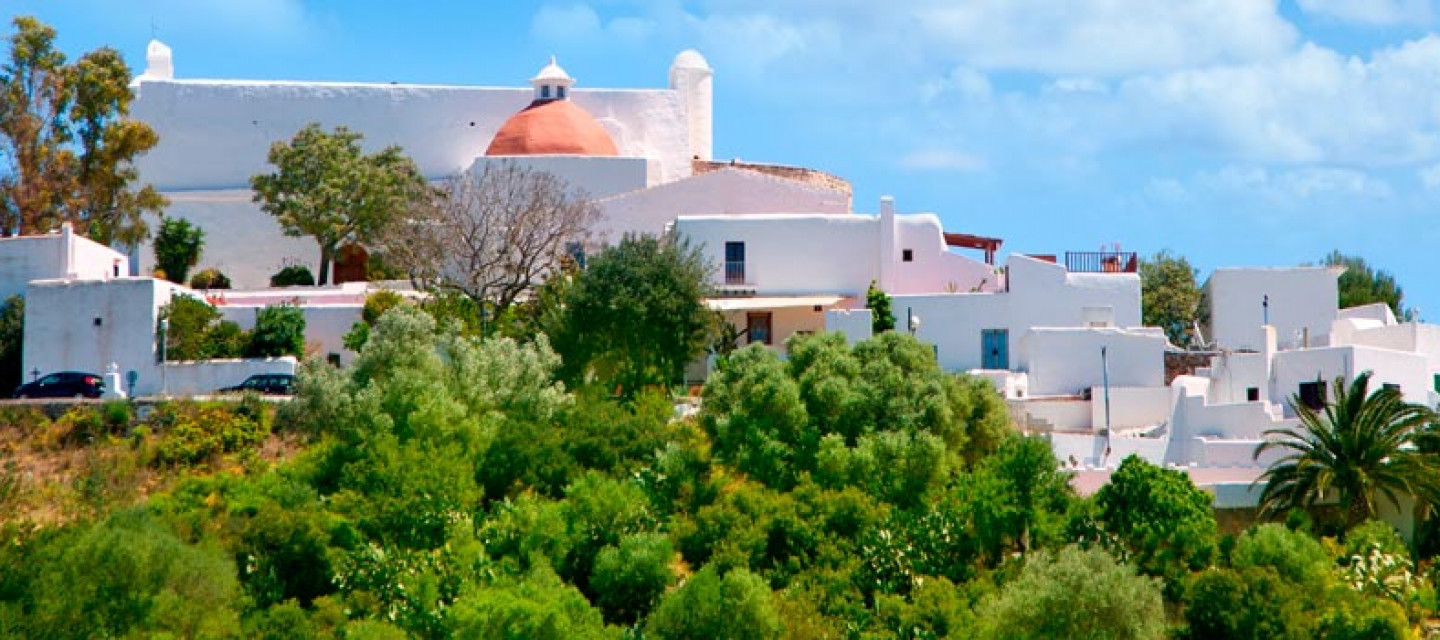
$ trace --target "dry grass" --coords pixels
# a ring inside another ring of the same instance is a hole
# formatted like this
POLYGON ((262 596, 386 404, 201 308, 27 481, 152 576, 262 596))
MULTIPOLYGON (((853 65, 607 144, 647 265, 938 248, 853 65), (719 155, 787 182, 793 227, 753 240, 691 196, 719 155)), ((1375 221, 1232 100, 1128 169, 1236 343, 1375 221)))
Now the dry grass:
POLYGON ((56 526, 140 504, 156 493, 167 490, 184 476, 224 470, 235 473, 256 473, 293 457, 304 448, 304 438, 291 434, 270 434, 255 452, 227 455, 205 467, 193 469, 158 469, 152 463, 158 436, 145 429, 135 429, 130 436, 110 435, 78 438, 73 436, 73 425, 64 419, 51 419, 42 413, 18 415, 12 412, 0 412, 0 528, 9 523, 29 522, 41 526, 56 526))

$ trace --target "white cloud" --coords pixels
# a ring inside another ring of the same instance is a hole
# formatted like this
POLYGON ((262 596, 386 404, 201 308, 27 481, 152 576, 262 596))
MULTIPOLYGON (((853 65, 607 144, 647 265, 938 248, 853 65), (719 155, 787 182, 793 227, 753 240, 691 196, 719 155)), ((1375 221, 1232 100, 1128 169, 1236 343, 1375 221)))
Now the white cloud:
POLYGON ((1390 26, 1408 24, 1430 24, 1434 16, 1429 0, 1297 0, 1298 6, 1307 13, 1342 22, 1373 26, 1390 26))
POLYGON ((1182 2, 1158 2, 1154 0, 1107 0, 1091 2, 1056 2, 1052 0, 977 0, 970 2, 926 2, 915 8, 920 33, 938 50, 960 56, 980 68, 1031 71, 1054 74, 1120 74, 1273 58, 1291 49, 1298 38, 1295 28, 1277 13, 1275 0, 1189 0, 1182 2))
POLYGON ((1373 202, 1388 201, 1396 195, 1388 182, 1359 170, 1331 167, 1309 167, 1279 171, 1254 165, 1228 165, 1216 170, 1198 171, 1187 179, 1153 178, 1145 189, 1145 195, 1154 201, 1172 204, 1184 202, 1212 204, 1217 198, 1223 201, 1241 201, 1271 209, 1278 208, 1289 210, 1304 209, 1317 204, 1364 201, 1373 202))
POLYGON ((639 16, 623 16, 605 21, 590 5, 577 3, 561 5, 547 3, 541 6, 531 20, 531 34, 547 43, 560 43, 591 40, 635 42, 645 40, 655 32, 657 26, 653 20, 639 16))
POLYGON ((563 6, 546 4, 542 6, 531 20, 531 33, 545 41, 559 41, 592 37, 601 31, 600 17, 590 6, 583 4, 574 4, 563 6))
POLYGON ((1117 95, 1127 123, 1150 129, 1147 136, 1179 131, 1221 152, 1259 161, 1380 165, 1414 163, 1437 157, 1440 147, 1440 77, 1440 37, 1429 36, 1372 54, 1370 61, 1341 55, 1316 45, 1307 45, 1290 55, 1272 62, 1198 69, 1126 80, 1117 95))
POLYGON ((1435 190, 1440 189, 1440 164, 1436 164, 1421 168, 1416 172, 1425 190, 1435 190))
POLYGON ((986 167, 986 162, 982 157, 971 154, 945 149, 928 149, 911 152, 900 159, 900 166, 905 169, 919 171, 954 172, 970 172, 982 170, 986 167))

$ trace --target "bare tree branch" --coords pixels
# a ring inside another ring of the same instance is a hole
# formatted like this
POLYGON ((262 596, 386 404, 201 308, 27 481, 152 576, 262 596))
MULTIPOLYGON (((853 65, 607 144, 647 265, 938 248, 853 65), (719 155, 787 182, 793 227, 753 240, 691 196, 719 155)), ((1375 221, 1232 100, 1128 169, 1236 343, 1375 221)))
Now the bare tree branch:
POLYGON ((386 257, 408 273, 418 287, 452 289, 501 313, 559 267, 574 245, 584 246, 590 241, 591 231, 601 214, 586 195, 552 174, 508 162, 489 164, 481 174, 460 174, 446 180, 432 205, 397 223, 382 243, 386 257))

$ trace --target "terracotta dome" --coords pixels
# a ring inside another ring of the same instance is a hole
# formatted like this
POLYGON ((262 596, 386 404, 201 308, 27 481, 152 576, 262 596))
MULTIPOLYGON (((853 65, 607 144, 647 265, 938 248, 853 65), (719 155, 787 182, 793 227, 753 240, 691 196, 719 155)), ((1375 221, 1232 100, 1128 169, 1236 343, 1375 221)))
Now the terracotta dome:
POLYGON ((610 136, 588 112, 566 99, 535 100, 525 109, 511 117, 499 130, 486 151, 486 156, 556 155, 618 156, 618 149, 610 136))

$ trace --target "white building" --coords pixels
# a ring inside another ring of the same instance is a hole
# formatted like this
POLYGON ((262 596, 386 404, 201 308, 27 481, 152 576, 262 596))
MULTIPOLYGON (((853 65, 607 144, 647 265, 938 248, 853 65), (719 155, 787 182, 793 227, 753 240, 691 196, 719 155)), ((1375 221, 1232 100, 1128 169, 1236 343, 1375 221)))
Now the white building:
MULTIPOLYGON (((172 201, 166 215, 188 219, 205 230, 209 239, 203 262, 228 274, 238 287, 265 286, 270 275, 287 264, 314 264, 317 252, 311 239, 284 237, 275 221, 252 202, 249 177, 272 170, 265 160, 271 143, 288 139, 312 121, 329 128, 343 125, 364 135, 367 150, 399 144, 429 179, 442 179, 498 161, 517 162, 556 173, 600 198, 679 180, 693 174, 695 160, 709 160, 712 152, 712 73, 702 56, 692 51, 681 52, 671 65, 667 86, 662 89, 576 89, 572 78, 552 62, 531 80, 531 88, 513 88, 363 83, 176 79, 170 48, 152 41, 145 72, 133 81, 132 116, 151 125, 161 142, 138 162, 142 180, 153 184, 172 201)), ((132 273, 148 273, 153 267, 149 247, 140 247, 132 273)))
POLYGON ((296 364, 295 358, 220 360, 199 363, 161 362, 159 331, 159 310, 176 295, 198 295, 193 291, 166 281, 152 278, 123 278, 106 280, 38 280, 30 283, 26 295, 23 369, 36 375, 60 371, 108 372, 112 364, 123 374, 134 371, 137 379, 133 391, 138 395, 206 393, 242 382, 249 375, 260 373, 294 373, 296 364))
POLYGON ((104 280, 128 275, 130 262, 126 256, 110 248, 73 233, 72 225, 65 223, 58 232, 43 235, 19 236, 0 238, 0 300, 25 293, 29 281, 43 279, 85 279, 104 280))
POLYGON ((1212 274, 1207 285, 1210 301, 1210 337, 1217 348, 1238 351, 1259 351, 1263 339, 1259 328, 1266 325, 1275 327, 1278 346, 1283 349, 1307 346, 1322 346, 1328 343, 1331 326, 1338 316, 1337 280, 1344 267, 1309 267, 1263 268, 1217 268, 1212 274))

